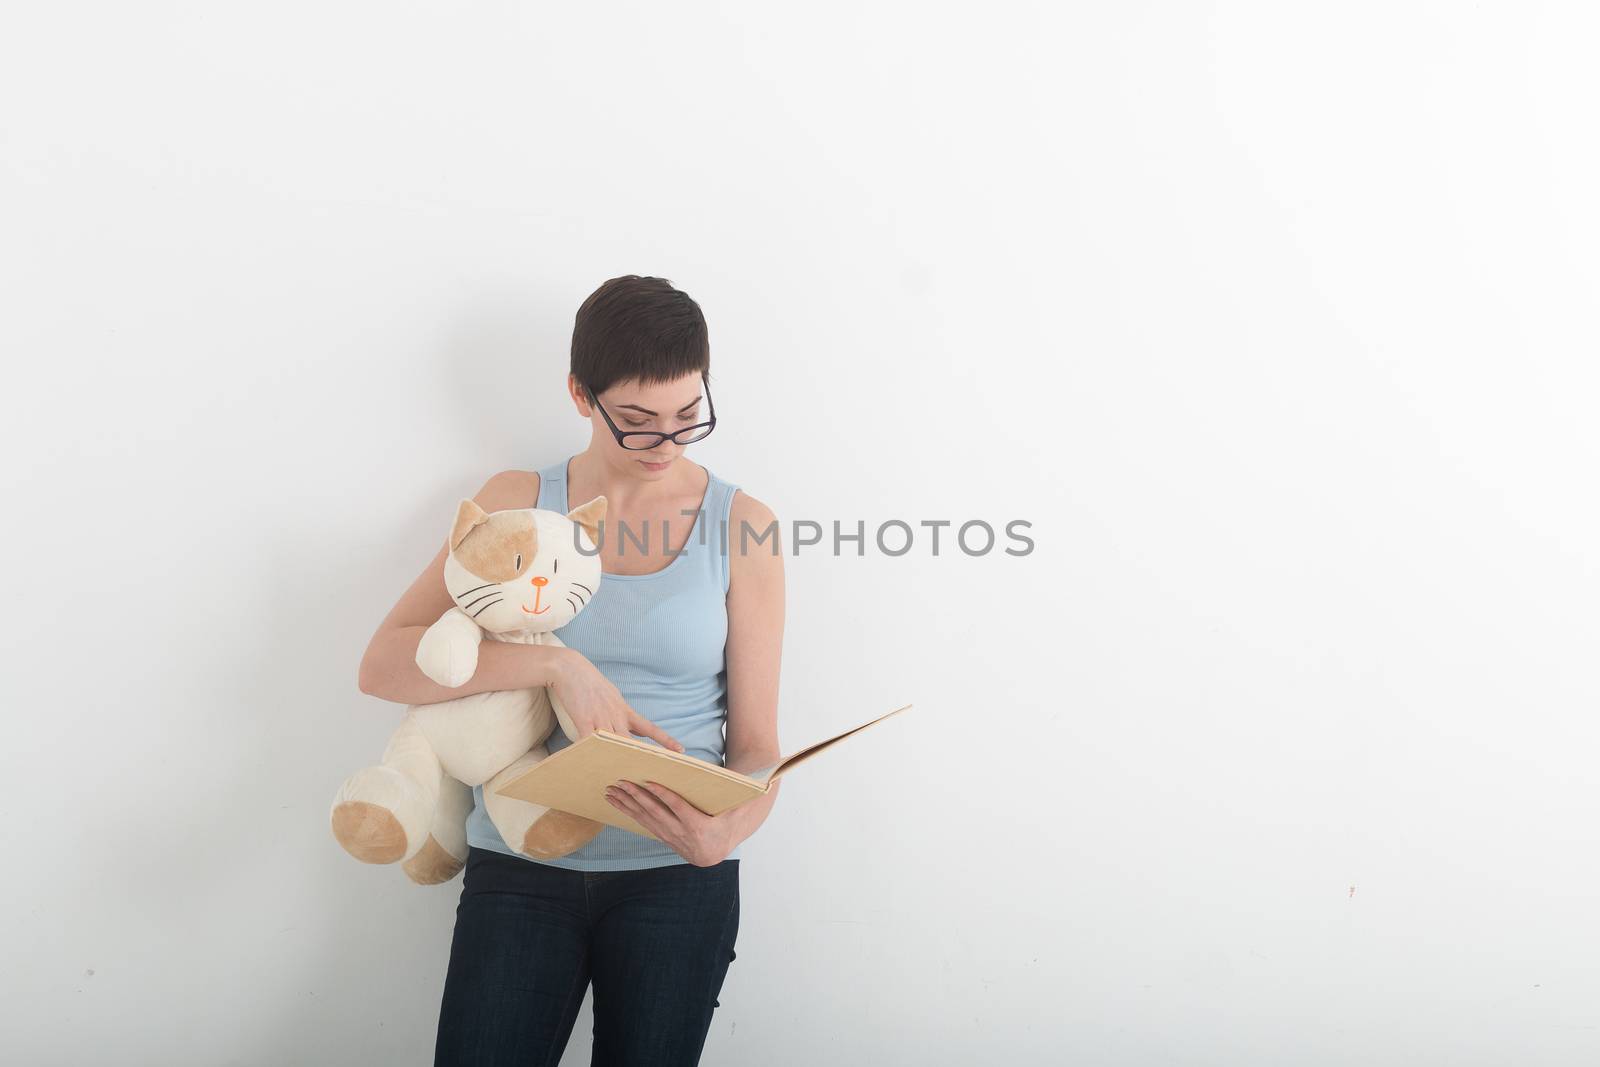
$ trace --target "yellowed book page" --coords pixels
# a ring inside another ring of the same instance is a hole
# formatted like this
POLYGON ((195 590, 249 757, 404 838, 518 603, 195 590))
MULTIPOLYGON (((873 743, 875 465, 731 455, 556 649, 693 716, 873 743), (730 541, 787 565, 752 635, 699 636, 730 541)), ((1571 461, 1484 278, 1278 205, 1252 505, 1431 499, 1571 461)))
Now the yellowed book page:
POLYGON ((910 708, 913 705, 907 704, 877 718, 807 747, 783 759, 771 769, 770 779, 760 774, 752 776, 759 780, 774 781, 790 769, 836 743, 848 737, 910 708))

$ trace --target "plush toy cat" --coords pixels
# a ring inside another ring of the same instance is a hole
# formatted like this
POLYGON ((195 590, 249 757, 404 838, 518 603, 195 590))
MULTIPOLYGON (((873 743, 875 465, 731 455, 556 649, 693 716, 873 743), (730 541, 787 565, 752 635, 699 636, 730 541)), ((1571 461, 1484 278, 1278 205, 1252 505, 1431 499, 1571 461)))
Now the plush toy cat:
MULTIPOLYGON (((435 884, 453 879, 467 859, 465 821, 473 806, 472 786, 483 784, 486 812, 510 848, 536 858, 560 857, 588 843, 604 826, 596 821, 496 794, 495 789, 548 756, 544 743, 557 724, 575 741, 576 729, 552 690, 537 688, 477 693, 437 703, 411 706, 386 747, 381 764, 358 771, 343 783, 329 815, 334 835, 345 849, 364 863, 402 863, 406 875, 417 884, 435 884)), ((459 687, 475 673, 481 639, 561 646, 554 632, 582 610, 598 587, 602 567, 596 549, 607 500, 601 495, 567 514, 535 508, 485 513, 473 500, 462 500, 450 532, 443 577, 455 605, 424 633, 415 656, 419 668, 439 685, 459 687)))

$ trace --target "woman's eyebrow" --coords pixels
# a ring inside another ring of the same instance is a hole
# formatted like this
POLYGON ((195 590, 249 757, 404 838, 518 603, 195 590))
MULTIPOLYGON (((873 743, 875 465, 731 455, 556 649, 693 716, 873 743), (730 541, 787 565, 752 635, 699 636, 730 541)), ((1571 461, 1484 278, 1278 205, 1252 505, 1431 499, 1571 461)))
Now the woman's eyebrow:
MULTIPOLYGON (((654 416, 659 413, 638 405, 630 404, 623 404, 621 405, 615 405, 619 408, 626 408, 634 410, 647 415, 654 416)), ((697 405, 701 399, 699 395, 694 400, 678 409, 678 413, 682 413, 697 405)))

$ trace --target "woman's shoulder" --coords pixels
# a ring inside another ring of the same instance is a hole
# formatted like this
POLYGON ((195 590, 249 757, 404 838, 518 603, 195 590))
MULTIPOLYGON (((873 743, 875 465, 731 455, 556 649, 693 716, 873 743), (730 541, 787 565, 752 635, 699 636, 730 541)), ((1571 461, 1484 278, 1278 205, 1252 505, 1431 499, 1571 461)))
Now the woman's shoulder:
POLYGON ((750 494, 742 486, 732 486, 730 509, 730 521, 736 524, 741 521, 747 521, 753 526, 760 527, 776 521, 776 517, 768 505, 750 494))
POLYGON ((539 498, 540 486, 540 476, 538 472, 518 469, 505 469, 492 474, 474 497, 474 501, 487 512, 535 507, 539 498))
POLYGON ((739 484, 720 475, 708 465, 689 461, 691 465, 699 468, 706 476, 706 491, 708 495, 714 492, 723 498, 725 508, 749 508, 754 500, 739 484))
POLYGON ((730 545, 739 544, 742 548, 732 552, 735 574, 744 569, 750 556, 749 546, 753 544, 764 548, 758 555, 770 556, 779 551, 779 522, 769 506, 740 487, 734 489, 727 520, 730 545))

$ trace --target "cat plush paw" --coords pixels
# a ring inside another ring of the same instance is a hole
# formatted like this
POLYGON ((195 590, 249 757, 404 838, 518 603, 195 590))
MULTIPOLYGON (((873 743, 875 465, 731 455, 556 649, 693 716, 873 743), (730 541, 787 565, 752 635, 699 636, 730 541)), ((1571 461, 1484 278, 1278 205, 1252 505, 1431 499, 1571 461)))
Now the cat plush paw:
POLYGON ((432 826, 423 847, 401 866, 405 874, 414 884, 427 886, 448 882, 463 869, 469 852, 465 823, 474 805, 473 790, 457 780, 446 775, 441 782, 439 801, 436 807, 432 826))
POLYGON ((405 854, 407 843, 403 827, 389 810, 373 803, 362 801, 347 801, 336 805, 331 814, 332 829, 335 837, 346 851, 362 862, 376 864, 389 864, 399 861, 405 854))
POLYGON ((464 862, 452 854, 431 835, 422 848, 401 866, 409 880, 418 885, 434 885, 447 882, 463 869, 464 862))
POLYGON ((471 679, 476 670, 479 656, 479 631, 469 619, 463 626, 462 620, 466 617, 457 609, 453 609, 423 633, 414 659, 423 673, 438 684, 451 688, 459 687, 471 679), (466 626, 473 628, 468 633, 466 626))
POLYGON ((543 859, 558 858, 579 849, 598 835, 605 825, 595 820, 551 808, 530 826, 524 835, 520 851, 527 855, 543 859))
POLYGON ((434 810, 421 786, 405 775, 389 767, 375 766, 359 771, 345 782, 335 799, 330 812, 330 821, 333 834, 343 848, 358 860, 368 863, 387 864, 409 859, 421 849, 427 838, 434 810))

